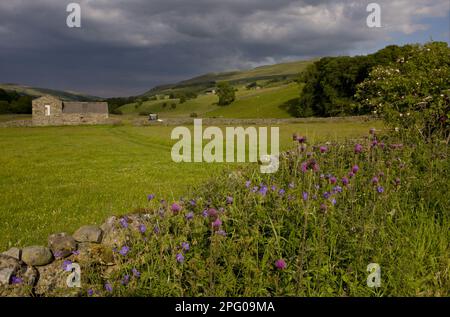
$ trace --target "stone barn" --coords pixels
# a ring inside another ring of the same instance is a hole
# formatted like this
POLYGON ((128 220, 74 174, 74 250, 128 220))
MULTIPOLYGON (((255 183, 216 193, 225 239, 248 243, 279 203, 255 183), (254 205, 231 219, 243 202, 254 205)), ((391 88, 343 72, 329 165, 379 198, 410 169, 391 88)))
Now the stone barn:
POLYGON ((90 124, 98 124, 105 123, 109 116, 108 111, 108 104, 105 102, 83 102, 63 101, 53 96, 45 95, 32 101, 32 119, 33 125, 39 126, 52 125, 67 125, 90 124))

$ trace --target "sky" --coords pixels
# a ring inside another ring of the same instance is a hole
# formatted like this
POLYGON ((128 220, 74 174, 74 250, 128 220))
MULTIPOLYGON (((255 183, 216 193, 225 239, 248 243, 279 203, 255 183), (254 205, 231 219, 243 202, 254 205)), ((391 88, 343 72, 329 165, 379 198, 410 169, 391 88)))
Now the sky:
POLYGON ((0 83, 14 83, 38 87, 80 92, 103 97, 139 95, 157 85, 176 82, 206 73, 251 68, 268 64, 326 56, 369 54, 390 44, 423 43, 431 40, 450 42, 450 0, 299 0, 90 0, 67 1, 63 0, 0 0, 0 83), (69 28, 66 22, 68 14, 67 5, 72 2, 79 3, 81 10, 81 28, 69 28), (381 28, 371 28, 367 26, 367 5, 372 2, 379 4, 381 11, 381 28))

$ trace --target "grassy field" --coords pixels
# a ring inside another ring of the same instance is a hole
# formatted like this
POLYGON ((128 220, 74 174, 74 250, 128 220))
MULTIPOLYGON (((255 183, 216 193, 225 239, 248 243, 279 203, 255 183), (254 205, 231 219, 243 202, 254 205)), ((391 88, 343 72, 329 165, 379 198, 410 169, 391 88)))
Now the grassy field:
MULTIPOLYGON (((16 245, 45 244, 47 236, 52 233, 64 231, 71 232, 83 224, 100 223, 109 215, 127 213, 146 204, 146 194, 155 193, 159 198, 176 199, 188 193, 193 187, 202 183, 226 168, 235 168, 237 164, 176 164, 171 161, 170 152, 173 143, 170 139, 170 133, 173 127, 165 126, 137 127, 127 125, 119 126, 42 127, 36 128, 0 128, 0 147, 2 148, 0 176, 0 250, 16 245)), ((280 127, 282 146, 287 147, 290 143, 290 136, 295 130, 308 135, 311 141, 340 140, 349 137, 359 136, 371 126, 381 127, 381 123, 352 121, 336 122, 329 120, 321 123, 293 124, 285 124, 280 127)))
POLYGON ((258 90, 254 89, 249 90, 242 86, 238 87, 236 94, 236 100, 231 104, 227 106, 217 106, 218 98, 216 95, 200 95, 194 99, 188 100, 184 103, 180 104, 178 99, 169 99, 143 102, 140 106, 134 103, 124 105, 118 109, 125 115, 134 114, 138 114, 142 112, 149 112, 156 113, 162 118, 183 117, 187 117, 194 113, 201 117, 248 118, 288 118, 292 116, 286 111, 286 103, 298 97, 299 93, 299 86, 295 83, 290 84, 263 88, 258 90), (176 109, 171 107, 172 104, 176 105, 176 109))

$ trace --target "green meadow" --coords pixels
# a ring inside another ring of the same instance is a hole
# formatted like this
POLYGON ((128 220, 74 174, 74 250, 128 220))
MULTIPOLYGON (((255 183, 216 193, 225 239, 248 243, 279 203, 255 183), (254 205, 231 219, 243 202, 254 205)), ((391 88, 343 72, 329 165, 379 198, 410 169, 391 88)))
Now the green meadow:
MULTIPOLYGON (((46 244, 47 235, 58 232, 72 232, 80 226, 86 224, 100 224, 108 216, 129 213, 146 205, 146 195, 153 193, 159 199, 176 200, 192 191, 195 187, 204 183, 226 169, 235 169, 238 163, 218 164, 188 163, 174 163, 171 159, 171 147, 177 141, 169 139, 173 126, 155 126, 110 125, 104 126, 50 127, 18 128, 0 128, 0 233, 0 250, 13 246, 21 246, 33 244, 46 244)), ((291 146, 291 136, 293 132, 301 132, 308 136, 311 142, 333 141, 362 136, 371 126, 381 128, 381 123, 348 119, 341 121, 330 120, 280 125, 280 139, 282 150, 291 146)))

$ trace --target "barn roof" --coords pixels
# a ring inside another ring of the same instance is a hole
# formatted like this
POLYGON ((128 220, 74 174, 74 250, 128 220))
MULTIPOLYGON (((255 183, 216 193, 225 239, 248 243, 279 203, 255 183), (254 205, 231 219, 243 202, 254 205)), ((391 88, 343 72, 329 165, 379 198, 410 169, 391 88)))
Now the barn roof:
POLYGON ((108 104, 105 102, 63 102, 63 113, 101 113, 108 114, 108 104))

